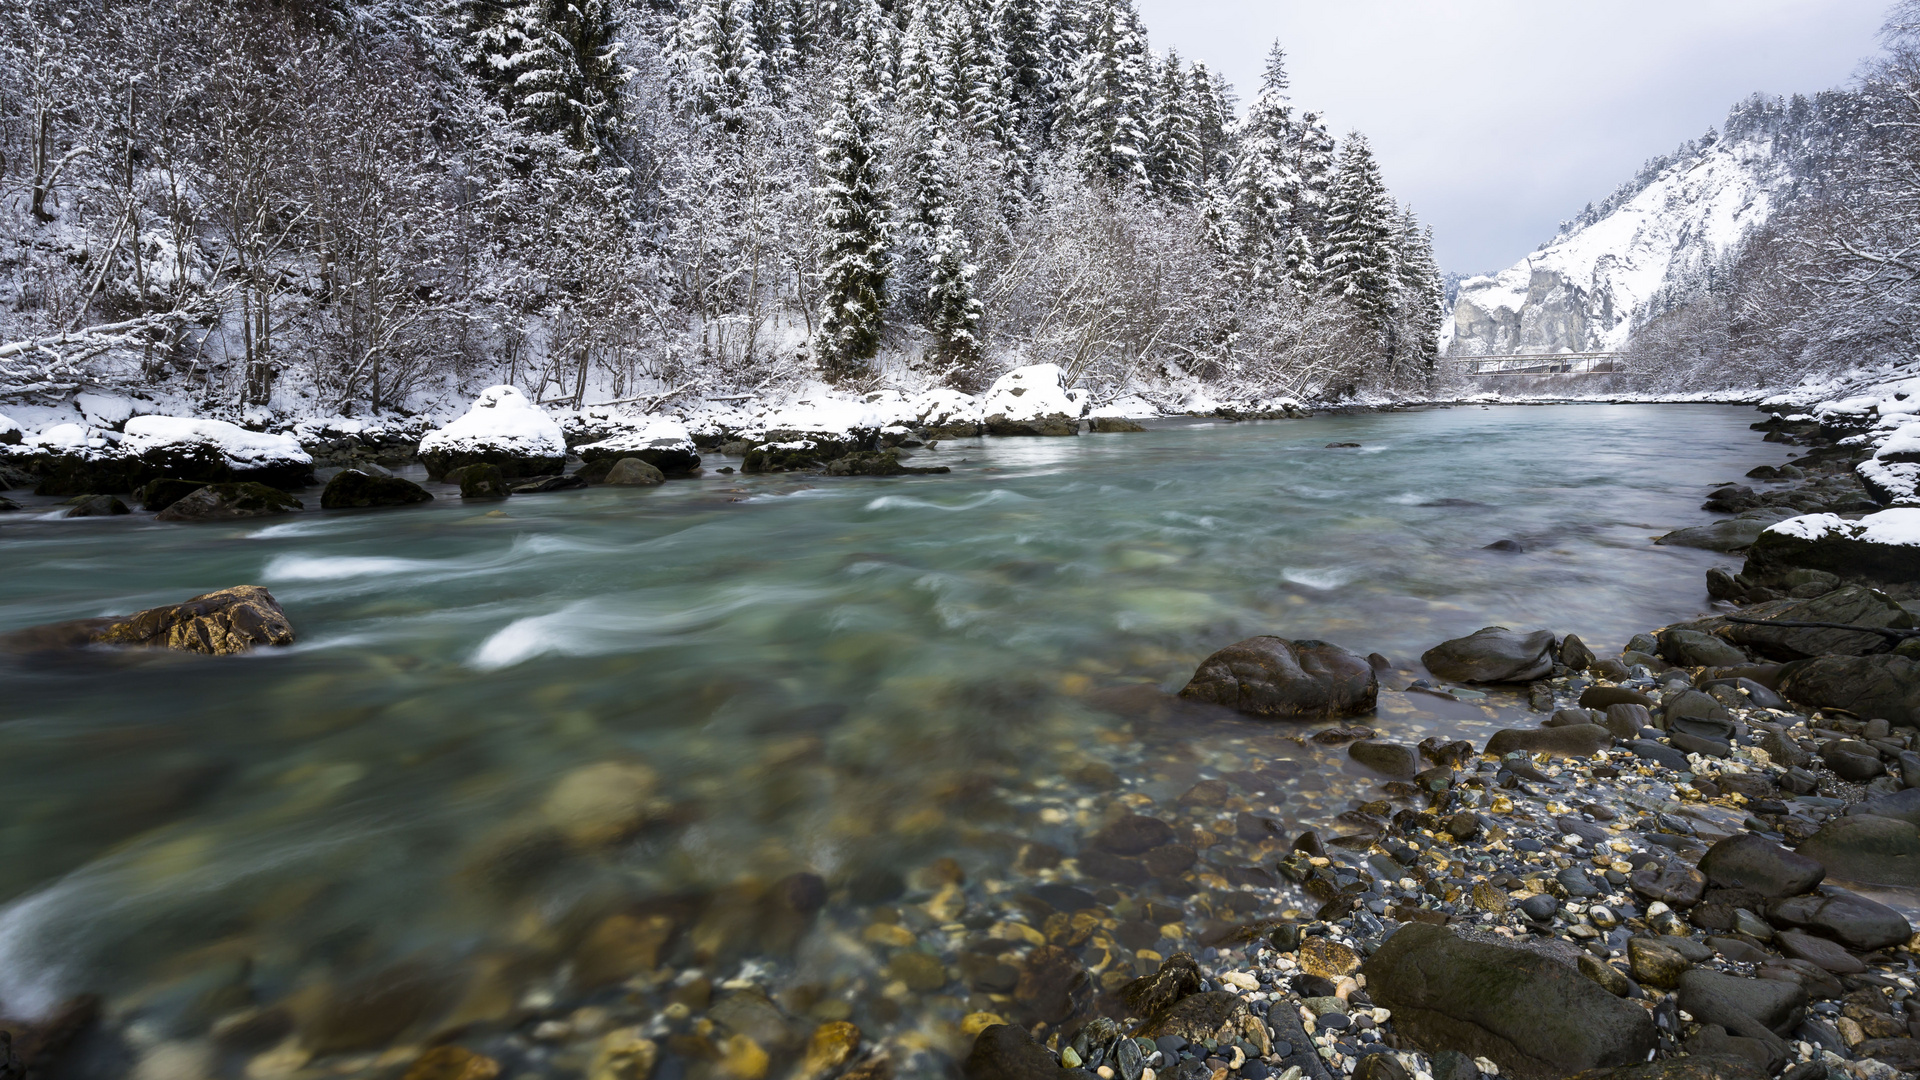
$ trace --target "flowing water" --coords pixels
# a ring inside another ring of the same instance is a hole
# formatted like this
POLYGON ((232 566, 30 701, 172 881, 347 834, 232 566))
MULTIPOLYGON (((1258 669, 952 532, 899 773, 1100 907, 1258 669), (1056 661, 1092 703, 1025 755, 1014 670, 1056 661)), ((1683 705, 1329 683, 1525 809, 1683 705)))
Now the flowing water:
MULTIPOLYGON (((81 990, 105 994, 110 1014, 159 1038, 196 1038, 223 986, 263 1005, 409 963, 474 981, 482 969, 523 1002, 564 997, 581 914, 664 898, 703 898, 705 926, 672 962, 708 964, 713 979, 813 980, 823 994, 858 998, 877 961, 854 946, 866 911, 950 856, 974 889, 998 889, 1035 842, 1071 851, 1122 788, 1134 806, 1173 800, 1200 778, 1266 770, 1246 804, 1296 831, 1379 795, 1379 784, 1334 749, 1296 738, 1317 728, 1194 715, 1164 706, 1207 652, 1252 634, 1315 637, 1391 658, 1374 727, 1410 742, 1435 732, 1478 739, 1525 706, 1501 695, 1461 704, 1402 692, 1429 646, 1490 624, 1579 632, 1603 656, 1636 633, 1704 608, 1703 570, 1727 557, 1649 544, 1652 535, 1703 521, 1702 488, 1787 456, 1748 431, 1751 411, 1721 406, 1591 406, 1460 408, 1255 424, 1174 423, 1144 434, 949 442, 917 456, 953 474, 880 480, 716 474, 649 489, 602 488, 467 505, 445 487, 424 507, 197 526, 17 513, 0 526, 0 630, 155 606, 228 585, 259 583, 274 592, 301 635, 298 646, 239 659, 124 654, 0 662, 0 1015, 32 1015, 81 990), (810 944, 754 954, 765 885, 804 871, 823 878, 825 908, 810 944), (596 839, 573 834, 555 785, 613 761, 646 803, 596 839), (716 921, 713 896, 746 897, 741 919, 716 921)), ((899 1010, 856 1001, 852 1015, 872 1026, 966 1003, 932 997, 899 1010)), ((1173 884, 1163 899, 1186 903, 1196 887, 1173 884)))

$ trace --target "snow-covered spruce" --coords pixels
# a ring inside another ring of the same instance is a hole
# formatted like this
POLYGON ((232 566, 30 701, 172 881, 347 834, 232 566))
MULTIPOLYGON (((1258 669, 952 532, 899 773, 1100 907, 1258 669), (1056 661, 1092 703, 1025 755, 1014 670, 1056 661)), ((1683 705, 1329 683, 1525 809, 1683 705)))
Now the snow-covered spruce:
POLYGON ((252 431, 220 420, 161 416, 137 416, 126 420, 123 432, 74 423, 55 425, 6 449, 13 463, 38 477, 37 492, 48 495, 114 494, 129 492, 151 480, 166 478, 213 483, 251 481, 285 489, 303 486, 312 480, 313 460, 296 439, 286 435, 252 431))
POLYGON ((1086 390, 1068 388, 1064 371, 1057 364, 1045 363, 1018 368, 1000 377, 989 390, 982 406, 988 431, 994 435, 1031 436, 1069 436, 1078 434, 1078 423, 1090 410, 1091 398, 1086 390))
POLYGON ((419 454, 431 478, 438 481, 453 469, 482 462, 498 465, 507 479, 560 473, 569 451, 560 424, 515 387, 500 384, 482 392, 467 413, 420 440, 419 454))

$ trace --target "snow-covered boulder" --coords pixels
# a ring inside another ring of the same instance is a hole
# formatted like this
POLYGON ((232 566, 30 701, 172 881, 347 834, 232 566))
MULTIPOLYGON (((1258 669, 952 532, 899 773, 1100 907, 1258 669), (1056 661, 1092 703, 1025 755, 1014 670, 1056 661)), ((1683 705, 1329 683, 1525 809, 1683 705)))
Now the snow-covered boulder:
POLYGON ((72 423, 55 425, 23 441, 14 456, 38 476, 37 493, 49 495, 116 494, 128 492, 152 480, 174 479, 207 483, 257 482, 286 490, 312 482, 313 459, 289 436, 248 430, 224 421, 186 417, 136 416, 126 420, 124 432, 72 423))
POLYGON ((927 391, 914 398, 910 404, 914 423, 928 439, 944 439, 977 436, 984 430, 985 414, 980 399, 957 390, 942 387, 927 391))
POLYGON ((687 427, 679 421, 665 418, 648 418, 643 422, 631 425, 627 430, 576 448, 580 457, 589 464, 605 459, 639 458, 666 475, 687 475, 699 466, 701 460, 687 427))
POLYGON ((391 468, 407 465, 416 461, 419 442, 435 426, 425 417, 405 417, 387 416, 360 418, 334 416, 303 419, 289 426, 288 431, 314 459, 316 466, 336 465, 354 469, 370 464, 391 468))
POLYGON ((515 387, 501 384, 484 390, 465 414, 421 439, 418 452, 432 480, 440 480, 453 469, 482 462, 496 465, 508 479, 561 473, 569 450, 560 424, 515 387))
POLYGON ((1788 519, 1766 528, 1750 548, 1742 578, 1762 585, 1797 570, 1817 570, 1839 575, 1844 579, 1864 579, 1883 583, 1920 582, 1920 508, 1892 508, 1851 521, 1836 514, 1812 514, 1788 519))
POLYGON ((24 439, 24 433, 20 425, 9 417, 0 413, 0 445, 12 446, 21 444, 24 439))
POLYGON ((1078 435, 1078 422, 1089 410, 1091 399, 1087 391, 1067 388, 1063 370, 1056 364, 1046 363, 1017 368, 1001 376, 988 391, 982 407, 988 432, 995 435, 1060 436, 1078 435))

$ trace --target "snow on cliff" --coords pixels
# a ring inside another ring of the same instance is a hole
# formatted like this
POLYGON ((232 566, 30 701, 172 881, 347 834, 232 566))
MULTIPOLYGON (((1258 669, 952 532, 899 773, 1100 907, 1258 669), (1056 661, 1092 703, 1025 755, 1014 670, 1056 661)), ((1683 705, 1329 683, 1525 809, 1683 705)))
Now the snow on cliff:
POLYGON ((1442 349, 1457 355, 1613 350, 1621 349, 1634 327, 1699 287, 1811 172, 1833 127, 1822 111, 1823 100, 1789 99, 1754 98, 1736 107, 1726 120, 1726 133, 1684 144, 1675 154, 1650 162, 1637 177, 1563 227, 1553 240, 1500 273, 1465 279, 1442 333, 1442 349))

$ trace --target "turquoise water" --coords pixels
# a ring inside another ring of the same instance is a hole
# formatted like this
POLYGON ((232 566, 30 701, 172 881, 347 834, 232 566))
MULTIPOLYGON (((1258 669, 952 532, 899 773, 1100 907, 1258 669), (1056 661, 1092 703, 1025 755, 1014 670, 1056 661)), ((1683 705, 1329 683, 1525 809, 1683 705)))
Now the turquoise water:
MULTIPOLYGON (((1335 750, 1287 738, 1311 730, 1173 713, 1155 706, 1210 650, 1255 633, 1324 638, 1396 663, 1383 688, 1404 688, 1424 648, 1491 623, 1578 633, 1605 655, 1634 633, 1704 609, 1703 571, 1727 557, 1650 545, 1652 535, 1703 521, 1702 489, 1788 455, 1747 430, 1752 410, 1719 406, 1581 406, 1458 409, 1239 425, 1175 423, 1144 434, 951 442, 916 456, 954 474, 881 480, 718 475, 646 489, 595 489, 464 505, 449 488, 423 508, 297 515, 237 525, 163 526, 148 516, 66 521, 31 512, 0 518, 0 630, 149 607, 237 583, 268 586, 299 632, 298 646, 238 660, 133 654, 0 664, 0 1013, 31 1013, 79 990, 105 993, 110 1009, 191 1034, 208 987, 239 978, 261 1004, 403 961, 463 974, 506 950, 523 959, 513 992, 562 984, 564 927, 607 904, 757 887, 798 871, 820 874, 828 889, 824 928, 858 903, 848 882, 953 856, 975 885, 1007 876, 1020 844, 1037 839, 1071 852, 1113 769, 1147 799, 1171 798, 1203 776, 1293 758, 1297 779, 1269 810, 1291 829, 1322 822, 1379 787, 1335 750), (554 786, 572 771, 610 761, 650 771, 638 831, 593 849, 552 843, 554 786), (1483 550, 1511 538, 1523 553, 1483 550)), ((1476 736, 1524 710, 1497 696, 1487 708, 1386 691, 1375 727, 1398 739, 1442 732, 1476 736)), ((829 980, 847 961, 825 946, 801 949, 786 971, 829 980)), ((709 961, 723 978, 741 950, 719 949, 709 961)))

